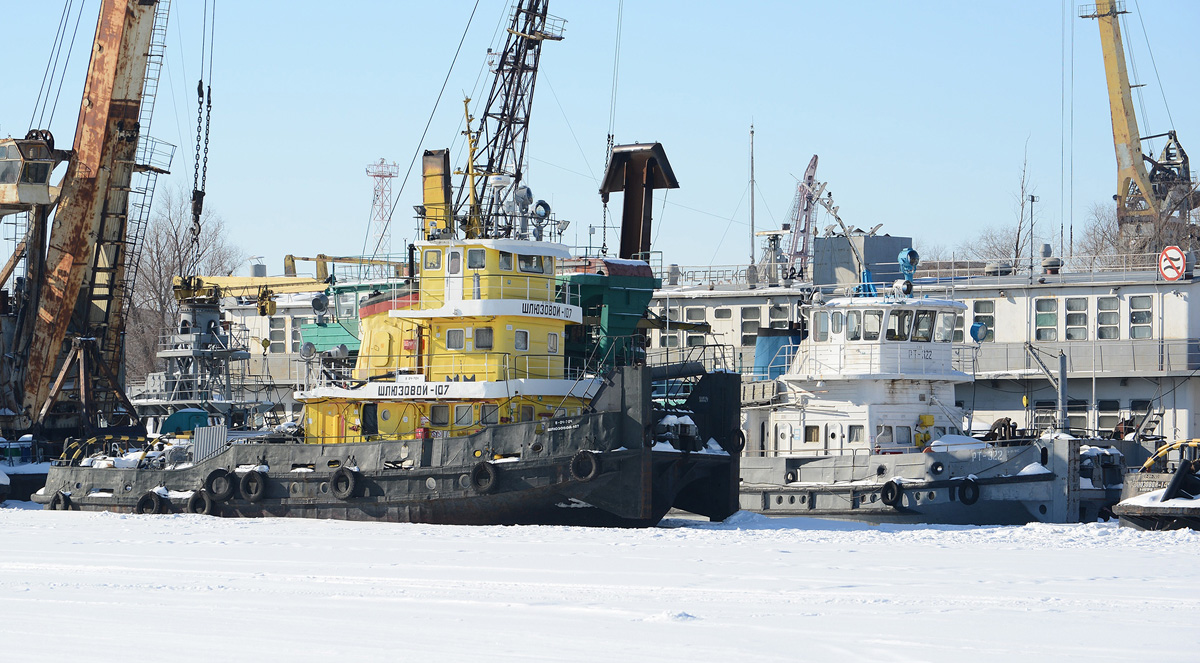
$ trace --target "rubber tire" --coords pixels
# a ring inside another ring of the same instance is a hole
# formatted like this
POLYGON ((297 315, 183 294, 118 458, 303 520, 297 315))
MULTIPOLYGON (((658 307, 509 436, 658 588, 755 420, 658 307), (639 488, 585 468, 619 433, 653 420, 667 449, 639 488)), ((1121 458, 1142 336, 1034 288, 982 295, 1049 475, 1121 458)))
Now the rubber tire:
POLYGON ((49 510, 70 510, 70 497, 61 491, 57 491, 46 508, 49 510))
POLYGON ((209 473, 204 483, 204 487, 216 502, 224 502, 232 497, 237 486, 237 482, 232 477, 229 472, 223 469, 216 469, 209 473))
POLYGON ((880 493, 880 500, 885 506, 895 507, 900 503, 903 492, 899 484, 894 480, 890 480, 882 486, 880 493))
POLYGON ((334 472, 329 482, 331 491, 334 497, 340 500, 347 500, 358 496, 359 486, 359 478, 358 473, 345 467, 342 467, 334 472))
POLYGON ((600 474, 601 468, 600 457, 594 452, 587 450, 579 450, 573 457, 570 463, 569 470, 571 477, 577 481, 584 482, 592 481, 600 474))
POLYGON ((187 502, 187 512, 191 514, 200 515, 214 515, 216 508, 216 503, 206 489, 201 489, 194 492, 187 502))
POLYGON ((134 507, 134 513, 141 515, 162 513, 163 505, 162 497, 154 491, 150 491, 141 496, 134 507))
POLYGON ((736 453, 740 453, 744 452, 746 445, 746 437, 743 431, 739 430, 735 431, 736 439, 736 453))
POLYGON ((474 466, 470 475, 470 484, 475 491, 480 494, 489 494, 494 492, 498 486, 499 472, 497 468, 491 462, 483 461, 474 466))
POLYGON ((260 501, 265 497, 267 490, 267 478, 265 473, 256 470, 244 473, 239 480, 239 489, 243 497, 248 501, 252 503, 256 503, 260 501))
POLYGON ((958 487, 958 497, 960 502, 966 506, 970 506, 974 504, 979 500, 980 494, 979 484, 974 480, 970 478, 965 478, 958 487))

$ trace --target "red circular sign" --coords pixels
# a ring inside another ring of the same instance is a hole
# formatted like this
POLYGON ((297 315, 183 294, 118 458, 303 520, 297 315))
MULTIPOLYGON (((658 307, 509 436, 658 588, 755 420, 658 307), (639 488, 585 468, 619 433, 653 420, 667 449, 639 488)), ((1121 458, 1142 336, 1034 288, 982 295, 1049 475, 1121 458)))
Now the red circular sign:
POLYGON ((1159 257, 1159 271, 1163 278, 1169 281, 1174 281, 1179 279, 1183 276, 1185 268, 1185 257, 1181 248, 1173 245, 1165 248, 1161 253, 1159 257))

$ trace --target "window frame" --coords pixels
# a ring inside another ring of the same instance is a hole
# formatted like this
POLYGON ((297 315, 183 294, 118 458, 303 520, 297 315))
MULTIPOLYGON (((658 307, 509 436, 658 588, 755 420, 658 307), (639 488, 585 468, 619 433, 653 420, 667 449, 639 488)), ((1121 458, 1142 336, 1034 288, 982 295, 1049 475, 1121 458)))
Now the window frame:
POLYGON ((529 330, 514 330, 513 345, 515 351, 529 352, 529 330), (520 339, 524 338, 524 347, 521 347, 520 339))

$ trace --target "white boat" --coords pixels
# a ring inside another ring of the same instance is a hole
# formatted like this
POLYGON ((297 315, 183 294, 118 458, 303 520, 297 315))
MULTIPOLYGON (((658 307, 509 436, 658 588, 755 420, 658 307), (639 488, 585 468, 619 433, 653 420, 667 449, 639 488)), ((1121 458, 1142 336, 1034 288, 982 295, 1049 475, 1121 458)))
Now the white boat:
MULTIPOLYGON (((925 522, 963 524, 1008 524, 1089 521, 1110 516, 1109 508, 1119 500, 1124 466, 1122 452, 1106 443, 1050 431, 1037 438, 1014 438, 1015 426, 997 425, 980 439, 966 436, 963 410, 955 406, 955 388, 970 384, 973 377, 954 368, 954 330, 965 305, 955 300, 905 296, 899 287, 894 295, 822 299, 819 289, 800 307, 801 323, 781 332, 792 339, 765 358, 760 351, 754 367, 767 373, 743 385, 743 431, 750 443, 742 462, 740 507, 772 515, 808 515, 885 522, 925 522)), ((781 333, 759 329, 758 349, 774 349, 768 339, 781 333)))

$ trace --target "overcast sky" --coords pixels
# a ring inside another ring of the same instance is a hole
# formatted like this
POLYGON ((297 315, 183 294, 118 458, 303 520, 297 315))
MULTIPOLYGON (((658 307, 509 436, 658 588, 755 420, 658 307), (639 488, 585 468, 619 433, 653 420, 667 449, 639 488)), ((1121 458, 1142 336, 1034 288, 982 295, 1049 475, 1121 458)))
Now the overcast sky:
MULTIPOLYGON (((1020 171, 1026 150, 1039 230, 1051 230, 1056 248, 1060 224, 1082 226, 1093 204, 1111 201, 1117 180, 1097 22, 1078 18, 1074 3, 878 2, 626 2, 617 75, 616 142, 662 142, 682 187, 655 199, 655 245, 666 261, 690 265, 745 263, 749 256, 749 130, 755 125, 757 230, 776 228, 786 220, 797 180, 813 153, 821 155, 817 179, 827 181, 846 223, 916 237, 920 246, 953 248, 970 241, 983 227, 1015 222, 1020 171)), ((481 0, 437 111, 433 106, 473 7, 473 1, 323 3, 220 2, 216 19, 211 140, 206 204, 226 219, 235 242, 280 274, 283 254, 360 254, 368 238, 373 184, 364 167, 382 158, 399 163, 402 176, 419 150, 451 147, 454 163, 461 163, 462 97, 486 97, 485 52, 502 44, 498 26, 511 11, 505 2, 481 0)), ((590 224, 602 238, 598 179, 603 171, 617 36, 617 1, 551 2, 550 12, 567 20, 564 41, 544 45, 531 122, 527 184, 572 226, 566 240, 587 245, 590 224)), ((1177 129, 1185 149, 1200 144, 1200 110, 1194 78, 1195 52, 1181 50, 1176 35, 1200 27, 1200 2, 1129 0, 1126 39, 1145 101, 1138 108, 1143 135, 1177 129)), ((159 184, 191 189, 202 1, 174 0, 167 60, 151 134, 178 146, 171 176, 159 184)), ((63 7, 60 0, 4 5, 8 61, 0 97, 0 135, 26 133, 63 7)), ((51 128, 62 145, 71 141, 99 1, 87 0, 51 128)), ((412 205, 419 203, 419 162, 399 197, 392 228, 394 252, 413 236, 412 205)))

